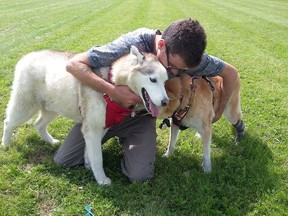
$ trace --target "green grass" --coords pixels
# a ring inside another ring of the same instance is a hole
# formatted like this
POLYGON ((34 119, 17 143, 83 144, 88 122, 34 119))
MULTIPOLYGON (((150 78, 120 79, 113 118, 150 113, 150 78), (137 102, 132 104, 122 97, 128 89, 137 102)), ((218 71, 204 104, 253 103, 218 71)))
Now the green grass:
MULTIPOLYGON (((288 2, 283 0, 235 1, 212 0, 202 1, 190 0, 154 1, 144 0, 114 1, 110 0, 86 1, 75 0, 67 1, 46 0, 42 1, 32 0, 13 1, 3 0, 0 3, 0 60, 1 64, 0 77, 0 118, 3 123, 13 77, 13 68, 22 55, 33 50, 46 49, 66 50, 77 52, 84 51, 95 45, 107 43, 122 34, 142 26, 163 30, 174 20, 190 17, 198 19, 205 28, 208 36, 208 53, 219 57, 238 68, 242 82, 242 108, 248 132, 241 144, 235 145, 233 134, 228 123, 223 118, 214 125, 212 151, 213 173, 204 175, 201 166, 202 150, 201 141, 194 139, 194 131, 190 130, 183 132, 180 136, 175 154, 169 159, 162 158, 168 139, 168 131, 159 131, 155 178, 143 184, 130 184, 121 172, 120 161, 122 154, 122 147, 112 140, 104 146, 104 164, 107 175, 113 179, 113 185, 109 187, 101 187, 96 184, 92 174, 81 167, 75 168, 59 168, 52 162, 53 155, 59 146, 52 147, 42 142, 32 125, 24 125, 16 129, 11 147, 6 151, 0 148, 0 215, 85 215, 84 205, 92 205, 95 215, 262 215, 288 215, 288 162, 287 158, 288 146, 288 99, 287 95, 288 71, 288 2)), ((66 119, 60 118, 51 124, 50 130, 53 135, 63 141, 73 123, 66 119)), ((0 132, 4 128, 1 123, 0 132)))

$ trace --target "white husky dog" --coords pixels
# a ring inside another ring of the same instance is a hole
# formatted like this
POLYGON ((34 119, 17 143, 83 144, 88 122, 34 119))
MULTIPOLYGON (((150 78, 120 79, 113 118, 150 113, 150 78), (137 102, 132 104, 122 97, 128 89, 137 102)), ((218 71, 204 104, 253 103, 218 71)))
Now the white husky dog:
MULTIPOLYGON (((27 121, 38 111, 41 111, 34 125, 43 140, 52 144, 59 142, 50 135, 47 131, 47 125, 59 115, 61 115, 72 119, 76 122, 82 122, 82 131, 86 144, 85 162, 90 164, 95 177, 98 184, 111 184, 111 180, 106 176, 103 167, 103 163, 101 145, 101 140, 107 130, 105 127, 106 103, 102 93, 97 92, 82 84, 69 73, 65 71, 66 63, 74 54, 67 52, 49 51, 48 50, 29 53, 21 59, 20 59, 16 66, 13 83, 11 97, 7 107, 2 140, 3 147, 8 147, 11 141, 11 137, 14 129, 19 125, 27 121)), ((142 54, 136 47, 131 46, 130 53, 115 61, 112 66, 111 73, 111 80, 117 85, 127 85, 133 92, 141 97, 146 110, 154 116, 158 116, 158 107, 165 106, 168 102, 168 98, 164 86, 165 81, 168 79, 166 70, 153 54, 142 54)), ((110 69, 102 68, 95 72, 102 74, 106 78, 110 69)))

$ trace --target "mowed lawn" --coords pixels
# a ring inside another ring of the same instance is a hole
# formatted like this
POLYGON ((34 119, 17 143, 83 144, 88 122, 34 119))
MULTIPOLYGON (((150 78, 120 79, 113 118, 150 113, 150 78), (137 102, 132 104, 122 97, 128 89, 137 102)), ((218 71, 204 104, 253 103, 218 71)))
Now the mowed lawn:
MULTIPOLYGON (((43 142, 31 124, 23 125, 15 131, 12 144, 8 150, 0 149, 0 215, 85 215, 84 205, 90 205, 95 215, 252 215, 288 215, 288 140, 287 136, 288 126, 288 1, 279 0, 239 1, 209 0, 205 1, 197 0, 154 0, 117 0, 73 0, 67 1, 45 0, 20 0, 16 1, 0 0, 0 122, 5 120, 5 109, 9 99, 14 67, 19 58, 28 52, 42 49, 65 50, 75 52, 87 51, 91 46, 104 44, 125 33, 141 27, 146 27, 163 30, 174 20, 192 17, 200 21, 206 30, 208 39, 207 53, 218 57, 232 64, 238 69, 242 82, 241 94, 243 115, 247 126, 246 136, 239 144, 235 143, 233 132, 228 122, 223 118, 213 126, 212 154, 213 173, 204 174, 202 168, 202 148, 201 141, 194 138, 195 130, 188 130, 181 133, 175 154, 170 158, 162 158, 168 141, 168 130, 159 130, 156 164, 155 178, 142 184, 130 184, 121 172, 120 161, 123 155, 122 147, 114 139, 103 145, 104 169, 114 183, 108 187, 98 186, 91 172, 82 167, 70 168, 60 168, 53 163, 53 156, 59 145, 51 146, 43 142)), ((49 126, 49 131, 62 142, 73 124, 71 120, 59 118, 49 126)), ((2 137, 3 123, 0 128, 2 137)))

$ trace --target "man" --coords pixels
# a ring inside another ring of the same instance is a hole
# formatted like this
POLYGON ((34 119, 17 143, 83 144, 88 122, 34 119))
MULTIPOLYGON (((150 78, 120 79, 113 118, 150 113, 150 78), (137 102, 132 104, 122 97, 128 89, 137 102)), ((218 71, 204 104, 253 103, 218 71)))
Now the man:
MULTIPOLYGON (((223 79, 223 91, 219 108, 216 113, 214 121, 217 121, 221 116, 228 101, 234 87, 234 81, 237 75, 237 70, 229 64, 224 62, 217 58, 204 54, 206 46, 206 35, 204 30, 197 20, 190 19, 186 19, 173 22, 161 35, 161 31, 144 28, 141 28, 121 36, 113 42, 103 46, 94 46, 88 51, 77 55, 67 63, 66 70, 76 77, 81 82, 95 90, 107 94, 112 99, 124 107, 128 108, 142 102, 140 97, 136 96, 127 86, 116 86, 104 80, 93 72, 93 68, 105 67, 110 66, 116 59, 129 52, 131 45, 135 45, 141 52, 150 52, 156 55, 159 61, 165 66, 170 77, 184 72, 193 75, 221 76, 223 79)), ((110 128, 102 140, 104 144, 109 138, 116 136, 123 140, 124 152, 124 157, 121 162, 122 172, 129 178, 131 182, 138 181, 143 181, 153 177, 155 156, 156 152, 156 119, 149 115, 140 115, 133 117, 129 116, 122 122, 110 128)), ((76 166, 84 163, 84 154, 85 142, 81 130, 81 124, 75 124, 56 154, 54 160, 58 164, 64 166, 76 166)))

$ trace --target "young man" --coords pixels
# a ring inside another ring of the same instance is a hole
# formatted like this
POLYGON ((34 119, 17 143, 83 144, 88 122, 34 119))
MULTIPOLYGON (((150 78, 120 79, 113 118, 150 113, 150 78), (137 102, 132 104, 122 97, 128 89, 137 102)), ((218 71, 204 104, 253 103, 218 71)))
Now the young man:
MULTIPOLYGON (((104 93, 124 107, 128 108, 141 102, 140 98, 131 92, 129 88, 125 86, 116 86, 104 80, 95 74, 92 69, 95 68, 111 66, 112 62, 123 55, 129 52, 131 45, 135 45, 141 52, 150 52, 155 54, 160 62, 166 67, 169 76, 173 76, 183 72, 188 73, 192 76, 196 75, 219 76, 223 77, 224 83, 223 94, 219 108, 214 119, 215 122, 220 118, 231 94, 234 86, 234 81, 237 74, 237 70, 229 64, 224 62, 217 58, 204 54, 206 46, 206 35, 204 30, 197 20, 190 19, 186 19, 173 22, 163 33, 163 36, 159 30, 153 30, 145 28, 141 28, 121 36, 113 42, 103 46, 94 46, 89 51, 79 54, 68 62, 66 69, 80 81, 95 90, 104 93)), ((103 144, 112 137, 116 136, 123 140, 124 150, 124 157, 121 162, 122 172, 132 181, 143 181, 153 177, 156 148, 156 119, 149 115, 137 115, 134 117, 129 116, 122 122, 110 128, 102 140, 103 144)), ((76 166, 84 163, 84 154, 85 142, 81 130, 81 124, 75 124, 54 157, 54 161, 58 164, 64 166, 76 166)))

